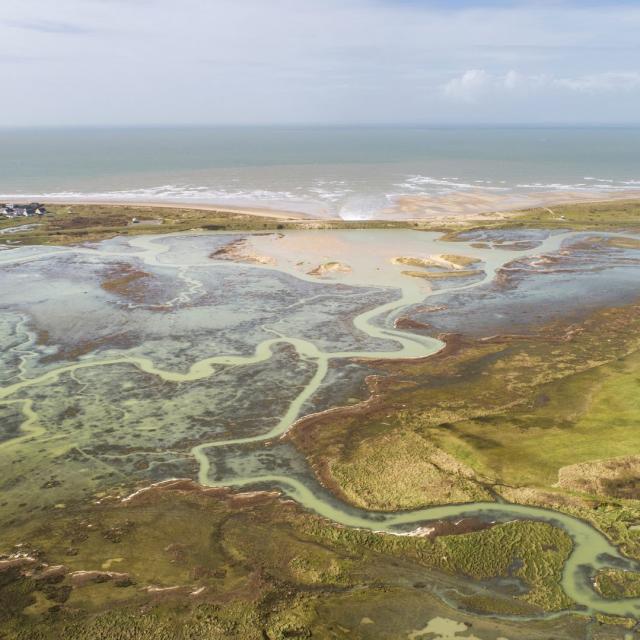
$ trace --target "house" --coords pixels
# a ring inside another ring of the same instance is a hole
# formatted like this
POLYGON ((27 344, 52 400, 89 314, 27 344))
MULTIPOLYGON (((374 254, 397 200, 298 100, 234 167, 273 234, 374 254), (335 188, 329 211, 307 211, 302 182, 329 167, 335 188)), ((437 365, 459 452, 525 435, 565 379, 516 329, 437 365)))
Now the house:
POLYGON ((0 205, 0 215, 2 215, 6 218, 29 217, 37 215, 40 216, 45 215, 47 211, 45 206, 39 203, 32 203, 23 205, 10 203, 12 204, 4 204, 0 205))
POLYGON ((12 204, 2 204, 0 211, 6 218, 11 218, 15 217, 15 206, 12 204))

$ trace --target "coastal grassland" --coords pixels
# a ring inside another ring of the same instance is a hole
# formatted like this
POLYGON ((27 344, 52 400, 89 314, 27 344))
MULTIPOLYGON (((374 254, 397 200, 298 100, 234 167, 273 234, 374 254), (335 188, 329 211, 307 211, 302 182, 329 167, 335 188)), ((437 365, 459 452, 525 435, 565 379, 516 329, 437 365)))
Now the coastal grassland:
MULTIPOLYGON (((47 206, 49 213, 41 218, 0 219, 0 242, 8 244, 33 244, 64 245, 82 242, 93 242, 117 236, 172 233, 197 229, 208 231, 224 230, 235 231, 270 231, 303 228, 362 228, 363 223, 342 221, 301 220, 292 214, 290 218, 264 215, 255 215, 250 212, 182 206, 173 207, 145 205, 74 204, 70 205, 52 204, 47 206), (11 227, 20 227, 25 224, 31 228, 6 234, 11 227), (135 218, 139 219, 137 223, 131 222, 135 218)), ((371 228, 404 228, 408 226, 405 222, 393 222, 373 221, 364 225, 371 228)))
POLYGON ((560 583, 562 568, 572 549, 572 541, 566 533, 546 523, 519 521, 494 526, 486 530, 459 535, 439 536, 434 539, 385 536, 364 531, 319 527, 315 521, 310 527, 315 533, 351 551, 356 543, 402 557, 410 557, 424 566, 433 567, 452 575, 463 575, 478 581, 510 576, 519 577, 528 588, 525 594, 516 597, 516 602, 504 603, 503 613, 515 612, 519 604, 527 603, 547 611, 560 610, 571 606, 571 600, 563 593, 560 583))
MULTIPOLYGON (((270 494, 235 495, 221 490, 204 490, 187 481, 176 481, 169 487, 151 489, 124 503, 113 493, 97 504, 90 502, 35 516, 20 526, 9 527, 3 537, 0 561, 0 626, 7 640, 106 638, 269 638, 398 637, 424 625, 430 615, 466 615, 438 602, 429 591, 438 585, 459 591, 463 600, 476 592, 484 598, 483 611, 530 615, 571 606, 558 585, 563 565, 572 546, 569 537, 546 523, 512 522, 465 534, 425 538, 398 536, 349 529, 334 525, 270 494), (345 628, 338 636, 327 626, 348 613, 355 601, 363 617, 382 622, 377 602, 384 593, 389 598, 385 619, 392 631, 362 635, 345 628), (517 595, 494 581, 509 576, 520 581, 523 590, 517 595), (485 580, 493 585, 490 594, 481 587, 485 580)), ((537 623, 506 623, 501 635, 509 637, 524 629, 537 628, 537 623)), ((557 638, 576 637, 563 632, 557 638)))
POLYGON ((535 208, 516 213, 497 226, 507 227, 518 225, 533 228, 556 228, 582 230, 600 230, 612 228, 621 229, 640 229, 640 202, 636 200, 614 200, 600 202, 571 204, 535 208))
MULTIPOLYGON (((458 233, 475 229, 494 229, 498 230, 517 229, 556 229, 580 231, 640 231, 640 200, 611 200, 602 202, 563 204, 515 211, 507 213, 499 220, 483 220, 475 221, 471 219, 464 220, 461 224, 440 224, 441 229, 448 232, 448 239, 455 239, 458 233)), ((630 241, 632 247, 636 247, 635 240, 621 241, 628 249, 630 241)))
POLYGON ((571 204, 509 212, 500 215, 500 219, 460 217, 414 220, 377 220, 347 221, 335 219, 302 219, 293 212, 290 216, 276 212, 270 217, 268 211, 254 213, 250 210, 239 210, 190 207, 186 205, 165 206, 122 204, 48 204, 49 215, 40 218, 0 219, 0 244, 35 244, 58 245, 97 241, 121 235, 160 234, 191 230, 266 231, 293 229, 343 229, 402 228, 449 232, 454 236, 458 232, 478 228, 498 229, 513 228, 538 228, 586 230, 622 229, 640 230, 640 200, 613 200, 604 202, 571 204), (23 226, 28 228, 9 233, 5 231, 23 226), (132 223, 133 218, 137 218, 139 223, 132 223))
MULTIPOLYGON (((430 428, 429 435, 447 449, 458 450, 466 445, 471 448, 467 463, 498 484, 513 486, 521 485, 551 488, 558 482, 558 474, 564 467, 587 461, 616 458, 640 449, 640 435, 636 427, 640 418, 640 395, 638 391, 638 377, 640 370, 640 354, 634 353, 619 360, 574 373, 553 381, 536 385, 537 396, 527 405, 513 407, 510 411, 487 415, 462 416, 453 426, 437 425, 430 428)), ((630 491, 621 477, 620 487, 600 487, 599 492, 614 497, 633 497, 636 479, 632 474, 630 491)), ((575 487, 567 480, 562 487, 569 490, 575 487)), ((490 373, 498 374, 505 364, 490 373)), ((581 489, 576 481, 575 490, 581 489)))
POLYGON ((386 376, 378 383, 379 397, 360 411, 340 412, 302 422, 290 437, 309 458, 320 479, 342 498, 363 507, 382 509, 413 508, 437 502, 475 500, 479 492, 494 492, 512 501, 559 508, 590 520, 633 555, 640 557, 640 532, 629 527, 640 522, 637 463, 628 456, 640 449, 640 305, 599 311, 581 323, 568 326, 557 323, 528 336, 461 342, 456 349, 418 363, 377 363, 386 376), (606 460, 607 476, 593 472, 591 464, 606 460))
POLYGON ((342 488, 345 496, 353 504, 361 507, 388 510, 411 508, 418 504, 437 504, 471 502, 491 499, 491 494, 478 483, 472 470, 454 457, 431 443, 413 430, 399 430, 379 437, 365 440, 357 444, 348 459, 335 461, 331 466, 331 474, 342 488))

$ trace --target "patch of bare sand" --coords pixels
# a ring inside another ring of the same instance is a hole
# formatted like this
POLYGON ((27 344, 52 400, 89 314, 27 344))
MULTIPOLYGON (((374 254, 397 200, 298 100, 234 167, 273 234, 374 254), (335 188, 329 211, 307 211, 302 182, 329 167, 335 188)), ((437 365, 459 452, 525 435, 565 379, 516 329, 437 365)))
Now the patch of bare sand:
POLYGON ((462 256, 451 254, 438 254, 436 255, 430 255, 424 258, 408 256, 400 256, 392 259, 392 263, 410 266, 425 267, 436 267, 453 270, 458 269, 462 269, 478 262, 477 258, 462 256))
POLYGON ((307 272, 308 275, 321 277, 327 275, 345 273, 351 273, 352 270, 350 266, 342 262, 336 261, 331 261, 319 265, 307 272))
POLYGON ((413 270, 402 271, 402 275, 430 280, 436 280, 458 277, 471 277, 479 275, 483 272, 477 269, 466 269, 464 268, 479 263, 476 258, 451 254, 439 254, 426 256, 425 258, 419 257, 405 256, 395 257, 391 260, 392 264, 419 267, 421 271, 413 270), (437 269, 434 271, 426 270, 430 267, 437 269))
POLYGON ((482 272, 478 270, 434 271, 412 271, 408 270, 402 272, 402 274, 411 277, 421 278, 429 280, 434 280, 454 278, 470 277, 480 275, 482 272))
POLYGON ((242 263, 259 264, 275 266, 277 261, 271 256, 261 255, 255 252, 248 238, 241 238, 228 243, 210 254, 210 258, 218 260, 225 260, 242 263))
POLYGON ((402 220, 424 220, 450 222, 463 222, 471 218, 479 220, 496 220, 505 219, 518 214, 519 210, 560 205, 633 199, 640 196, 640 190, 629 190, 614 192, 589 193, 568 190, 564 191, 521 193, 488 193, 481 191, 471 191, 433 196, 427 195, 405 195, 397 197, 393 205, 384 210, 378 217, 402 220))
MULTIPOLYGON (((489 192, 480 190, 434 195, 401 195, 395 198, 391 205, 381 210, 372 212, 371 220, 387 219, 415 221, 428 220, 432 222, 463 223, 471 218, 475 220, 502 220, 517 214, 519 210, 540 207, 550 207, 558 205, 634 199, 640 197, 640 190, 609 191, 603 192, 565 191, 506 193, 489 192)), ((200 210, 235 216, 253 216, 305 223, 305 228, 314 228, 314 221, 321 225, 326 222, 343 220, 328 211, 316 214, 296 210, 274 209, 264 206, 231 206, 224 204, 171 201, 116 201, 108 199, 101 200, 77 198, 70 202, 67 198, 50 198, 47 202, 66 206, 81 205, 135 207, 157 209, 159 214, 164 209, 200 210)))

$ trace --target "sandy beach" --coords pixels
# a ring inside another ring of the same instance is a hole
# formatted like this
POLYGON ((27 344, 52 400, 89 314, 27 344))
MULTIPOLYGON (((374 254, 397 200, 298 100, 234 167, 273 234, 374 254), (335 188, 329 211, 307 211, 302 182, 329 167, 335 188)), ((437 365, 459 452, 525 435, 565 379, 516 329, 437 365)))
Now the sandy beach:
MULTIPOLYGON (((367 220, 424 221, 453 223, 457 221, 503 219, 522 210, 541 207, 546 208, 563 205, 629 200, 640 198, 640 189, 630 189, 622 191, 600 192, 567 191, 497 194, 478 191, 432 196, 418 195, 405 195, 397 197, 389 206, 359 219, 367 220)), ((75 199, 71 201, 48 198, 45 202, 72 207, 76 205, 116 206, 160 209, 183 209, 209 211, 235 215, 248 215, 290 221, 339 221, 345 219, 332 215, 324 216, 314 215, 308 212, 279 209, 265 206, 230 206, 225 204, 157 201, 75 199)))
POLYGON ((454 193, 436 197, 418 195, 414 196, 403 196, 398 198, 395 205, 383 211, 384 217, 405 220, 442 220, 496 217, 508 217, 509 213, 537 207, 550 207, 571 204, 583 204, 593 202, 619 201, 640 198, 640 190, 631 190, 587 193, 579 191, 568 191, 500 194, 488 194, 484 192, 476 192, 454 193))

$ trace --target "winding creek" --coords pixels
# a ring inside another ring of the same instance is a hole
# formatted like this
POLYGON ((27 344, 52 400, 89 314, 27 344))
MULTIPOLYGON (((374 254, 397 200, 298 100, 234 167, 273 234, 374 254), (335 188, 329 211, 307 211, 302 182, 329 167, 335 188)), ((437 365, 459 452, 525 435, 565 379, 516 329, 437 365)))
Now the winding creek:
MULTIPOLYGON (((640 564, 625 557, 597 530, 588 523, 562 513, 530 506, 487 502, 433 507, 397 513, 368 512, 325 498, 298 479, 278 474, 251 475, 218 482, 212 478, 208 452, 220 447, 272 441, 282 436, 302 417, 303 408, 319 389, 326 377, 331 359, 375 359, 423 358, 438 352, 444 345, 438 340, 391 328, 389 320, 408 308, 447 291, 480 286, 491 281, 502 266, 517 257, 533 256, 558 250, 564 241, 577 234, 560 233, 548 237, 537 248, 528 250, 475 249, 462 242, 450 243, 446 247, 457 253, 478 256, 484 263, 485 277, 469 284, 453 285, 430 292, 418 278, 398 277, 397 270, 388 276, 372 267, 355 270, 349 284, 356 286, 377 286, 400 288, 401 296, 358 315, 352 320, 355 328, 373 339, 392 341, 399 347, 389 351, 328 351, 320 349, 313 341, 285 335, 267 327, 274 337, 259 343, 251 355, 216 355, 193 363, 187 372, 179 372, 160 368, 149 358, 130 356, 103 358, 96 357, 58 367, 39 376, 22 379, 0 389, 0 404, 16 403, 21 405, 25 420, 22 427, 23 435, 3 444, 10 447, 18 440, 43 434, 30 400, 14 399, 14 394, 28 387, 54 383, 61 375, 86 368, 126 364, 170 382, 179 383, 208 378, 220 367, 241 367, 269 360, 276 345, 287 344, 294 348, 298 357, 314 365, 314 373, 301 391, 291 402, 275 426, 258 436, 203 442, 193 448, 192 453, 199 465, 198 481, 203 485, 245 487, 276 486, 306 509, 345 526, 397 534, 410 532, 428 521, 476 516, 503 521, 516 518, 543 521, 561 528, 571 536, 575 547, 564 567, 562 585, 567 595, 578 604, 577 612, 588 614, 595 612, 640 618, 640 598, 612 600, 601 598, 591 586, 591 579, 598 570, 607 567, 640 570, 640 564)), ((134 250, 125 255, 137 257, 147 264, 184 270, 194 267, 237 267, 233 262, 195 259, 187 265, 169 260, 169 247, 161 242, 170 236, 139 236, 128 241, 134 250)), ((68 252, 97 254, 95 249, 67 248, 58 250, 30 251, 26 255, 11 251, 0 253, 0 265, 35 260, 68 252)), ((256 269, 275 270, 313 282, 318 280, 288 264, 279 262, 277 266, 262 264, 242 265, 256 269)), ((121 255, 116 250, 103 255, 121 255)))

